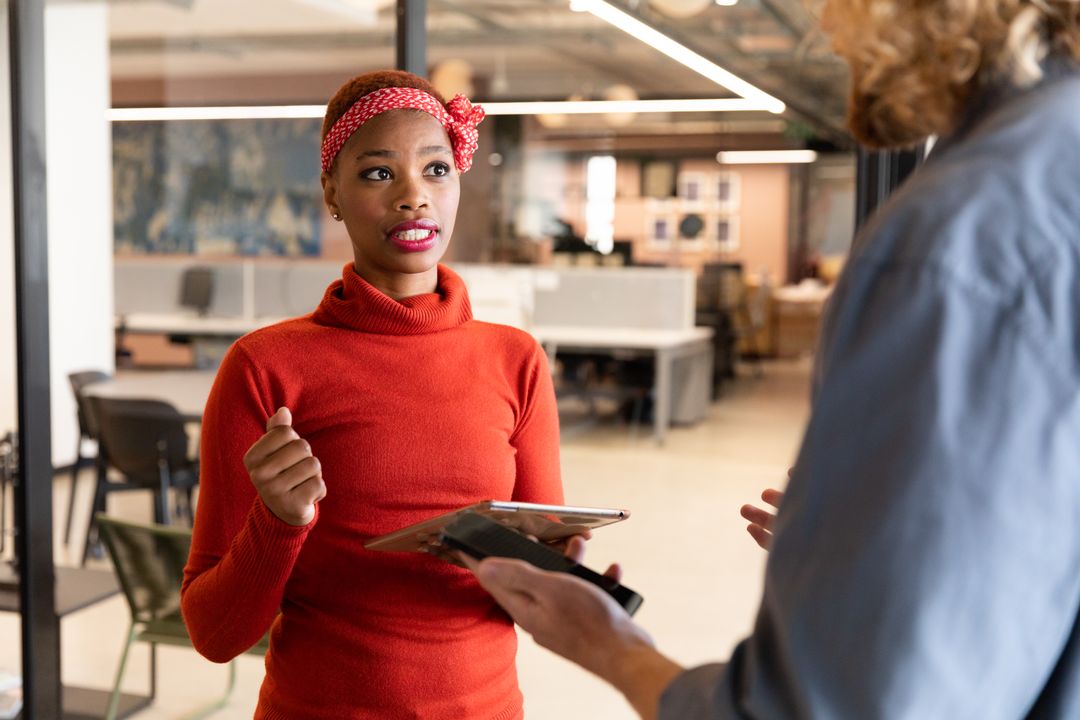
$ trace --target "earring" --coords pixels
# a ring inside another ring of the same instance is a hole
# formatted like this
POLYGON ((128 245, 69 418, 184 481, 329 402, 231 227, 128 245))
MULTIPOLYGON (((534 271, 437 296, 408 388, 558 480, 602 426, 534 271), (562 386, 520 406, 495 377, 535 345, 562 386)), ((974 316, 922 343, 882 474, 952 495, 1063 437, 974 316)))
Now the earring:
POLYGON ((342 218, 339 212, 335 210, 331 212, 331 214, 332 218, 337 221, 340 221, 342 218))

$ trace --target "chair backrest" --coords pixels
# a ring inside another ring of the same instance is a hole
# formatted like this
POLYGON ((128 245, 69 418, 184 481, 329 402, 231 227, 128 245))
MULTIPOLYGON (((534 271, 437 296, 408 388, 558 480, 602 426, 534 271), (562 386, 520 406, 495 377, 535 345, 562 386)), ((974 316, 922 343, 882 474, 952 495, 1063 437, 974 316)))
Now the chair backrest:
POLYGON ((112 560, 117 577, 135 621, 146 622, 171 616, 177 613, 180 607, 180 591, 191 542, 191 530, 169 526, 133 523, 98 514, 96 518, 97 525, 112 560))
POLYGON ((201 315, 207 314, 213 300, 215 281, 214 271, 211 267, 199 266, 185 268, 181 277, 181 283, 179 305, 196 311, 201 315))
POLYGON ((134 482, 156 488, 160 478, 160 461, 164 460, 172 471, 190 465, 187 454, 188 442, 184 418, 171 404, 159 400, 92 397, 88 400, 98 424, 99 440, 102 454, 106 461, 134 482))
POLYGON ((743 267, 741 263, 709 263, 704 265, 697 286, 697 308, 718 311, 729 312, 737 308, 742 301, 745 291, 743 276, 743 267))
POLYGON ((79 425, 81 433, 93 439, 97 439, 97 424, 87 400, 82 391, 86 386, 111 379, 110 374, 100 371, 91 370, 71 373, 67 376, 75 398, 79 425))

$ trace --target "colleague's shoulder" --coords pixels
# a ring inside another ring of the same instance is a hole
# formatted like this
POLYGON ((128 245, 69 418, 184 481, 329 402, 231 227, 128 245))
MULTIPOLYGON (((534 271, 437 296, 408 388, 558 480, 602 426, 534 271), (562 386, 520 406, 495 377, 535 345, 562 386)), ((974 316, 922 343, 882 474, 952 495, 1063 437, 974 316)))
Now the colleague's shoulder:
POLYGON ((1057 266, 1080 250, 1080 214, 1074 199, 1080 192, 1080 117, 1074 110, 1080 106, 1080 77, 1071 77, 1021 95, 992 112, 967 135, 927 161, 869 222, 857 241, 853 261, 871 268, 885 266, 911 268, 998 294, 1016 292, 1050 268, 1057 266))

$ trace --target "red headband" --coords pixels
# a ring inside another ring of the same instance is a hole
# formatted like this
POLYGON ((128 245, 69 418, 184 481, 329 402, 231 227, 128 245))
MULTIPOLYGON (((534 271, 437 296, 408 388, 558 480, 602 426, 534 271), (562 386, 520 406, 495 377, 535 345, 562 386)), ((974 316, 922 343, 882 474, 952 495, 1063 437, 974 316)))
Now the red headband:
POLYGON ((427 112, 438 120, 450 136, 456 166, 461 173, 467 172, 471 166, 473 156, 478 146, 478 132, 476 127, 486 115, 480 106, 473 106, 464 95, 456 95, 445 107, 433 96, 419 89, 400 87, 391 87, 374 91, 360 98, 336 121, 323 140, 321 152, 322 171, 328 172, 341 149, 352 134, 367 121, 379 114, 396 109, 414 109, 427 112))

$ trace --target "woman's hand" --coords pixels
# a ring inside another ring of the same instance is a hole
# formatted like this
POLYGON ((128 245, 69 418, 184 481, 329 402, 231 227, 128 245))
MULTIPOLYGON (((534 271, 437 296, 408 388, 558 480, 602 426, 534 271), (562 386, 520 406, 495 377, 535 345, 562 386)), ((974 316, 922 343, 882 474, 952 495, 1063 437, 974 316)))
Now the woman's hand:
MULTIPOLYGON (((548 541, 543 543, 552 549, 557 551, 563 554, 574 562, 580 564, 583 562, 585 553, 585 544, 591 537, 591 531, 587 529, 583 533, 573 535, 557 540, 548 541)), ((535 536, 530 535, 530 539, 537 540, 535 536)))
POLYGON ((321 474, 321 464, 313 455, 309 444, 299 436, 291 426, 292 418, 288 408, 282 407, 267 422, 267 433, 253 444, 244 457, 244 463, 252 482, 265 505, 281 520, 293 526, 302 526, 311 522, 315 514, 315 504, 326 495, 326 487, 321 474))
MULTIPOLYGON (((775 519, 775 514, 750 504, 742 506, 740 513, 742 517, 751 523, 747 527, 748 532, 762 549, 769 550, 772 542, 773 535, 772 530, 775 519)), ((783 492, 773 489, 766 489, 761 496, 763 501, 778 510, 784 496, 783 492)))

